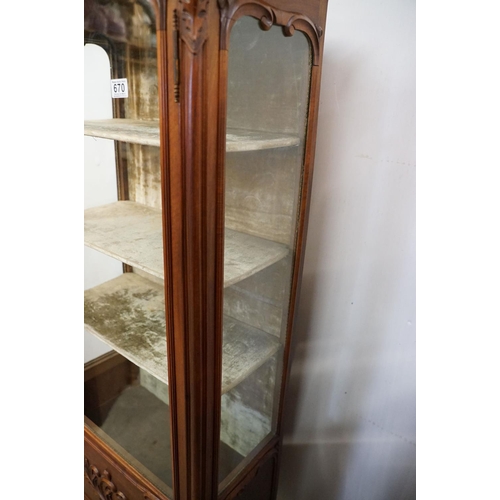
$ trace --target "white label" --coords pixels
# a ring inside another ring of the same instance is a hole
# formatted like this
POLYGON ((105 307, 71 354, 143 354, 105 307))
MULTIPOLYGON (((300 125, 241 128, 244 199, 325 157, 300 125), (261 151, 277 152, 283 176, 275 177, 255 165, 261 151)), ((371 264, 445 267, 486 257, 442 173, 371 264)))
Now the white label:
POLYGON ((111 79, 111 88, 112 98, 128 98, 128 83, 126 78, 122 78, 120 79, 111 79))

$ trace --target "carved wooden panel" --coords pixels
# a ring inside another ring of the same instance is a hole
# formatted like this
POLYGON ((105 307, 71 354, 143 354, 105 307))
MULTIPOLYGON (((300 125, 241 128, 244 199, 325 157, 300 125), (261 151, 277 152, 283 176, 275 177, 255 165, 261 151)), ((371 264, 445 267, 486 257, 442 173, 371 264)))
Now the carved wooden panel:
POLYGON ((105 468, 101 473, 95 465, 90 464, 89 460, 85 458, 84 463, 85 476, 87 479, 94 487, 98 493, 101 500, 127 500, 126 496, 122 492, 118 490, 114 483, 112 482, 110 473, 105 468))
POLYGON ((320 39, 323 34, 323 29, 319 25, 314 23, 310 18, 305 15, 295 12, 290 12, 273 7, 265 1, 259 0, 217 0, 221 11, 221 50, 228 50, 230 30, 232 26, 237 19, 245 15, 252 16, 259 20, 260 27, 264 30, 268 30, 274 25, 282 26, 284 35, 292 37, 297 30, 303 32, 308 38, 312 47, 313 61, 313 65, 318 65, 321 58, 321 48, 320 39))
POLYGON ((133 465, 127 462, 133 457, 123 458, 105 444, 85 426, 84 467, 84 474, 87 484, 92 485, 93 491, 98 494, 99 500, 173 500, 173 495, 169 498, 134 469, 133 465))

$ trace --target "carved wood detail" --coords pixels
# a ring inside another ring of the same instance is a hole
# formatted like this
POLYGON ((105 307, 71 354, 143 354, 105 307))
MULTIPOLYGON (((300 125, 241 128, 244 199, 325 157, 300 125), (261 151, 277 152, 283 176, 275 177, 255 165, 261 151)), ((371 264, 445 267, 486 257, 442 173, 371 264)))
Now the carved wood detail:
POLYGON ((100 500, 166 500, 173 499, 173 493, 169 489, 165 494, 151 484, 124 459, 118 455, 104 443, 90 430, 87 425, 84 426, 85 446, 85 472, 84 476, 99 494, 100 500), (114 493, 114 496, 101 496, 106 494, 107 490, 102 493, 98 490, 99 482, 99 476, 103 478, 114 486, 116 481, 120 481, 121 485, 120 491, 114 492, 112 485, 109 492, 114 493), (100 475, 100 467, 104 468, 104 472, 100 475))
POLYGON ((110 473, 105 469, 101 474, 96 466, 90 464, 89 460, 85 458, 84 463, 85 476, 98 493, 101 500, 127 500, 126 496, 122 492, 118 490, 114 483, 112 482, 110 473))
POLYGON ((296 30, 304 33, 310 41, 312 49, 312 62, 314 66, 319 65, 321 48, 320 39, 323 34, 323 29, 312 21, 309 17, 298 13, 284 11, 273 7, 264 1, 260 0, 235 0, 231 2, 228 0, 218 0, 218 4, 221 11, 221 36, 220 41, 222 50, 228 50, 230 33, 232 25, 241 17, 246 15, 251 16, 259 20, 259 25, 263 31, 267 31, 274 25, 282 26, 284 36, 293 36, 296 30))
POLYGON ((203 45, 207 37, 208 31, 208 8, 209 0, 201 0, 192 4, 189 0, 179 0, 180 6, 177 7, 176 12, 179 23, 179 31, 180 37, 186 44, 189 49, 193 54, 197 54, 200 49, 203 45))
MULTIPOLYGON (((174 94, 162 96, 163 117, 168 115, 168 125, 165 130, 166 140, 162 144, 164 256, 169 394, 171 405, 171 420, 173 483, 176 500, 209 500, 217 498, 217 479, 220 421, 221 381, 222 328, 217 321, 218 310, 222 312, 223 268, 217 255, 223 252, 223 225, 218 233, 217 218, 219 164, 217 160, 218 132, 218 95, 219 75, 214 69, 219 66, 219 12, 216 3, 204 0, 170 2, 168 13, 170 20, 174 10, 178 18, 179 91, 177 104, 174 94)), ((175 89, 175 67, 168 64, 168 88, 175 89)), ((174 48, 171 44, 167 49, 171 58, 174 48)))

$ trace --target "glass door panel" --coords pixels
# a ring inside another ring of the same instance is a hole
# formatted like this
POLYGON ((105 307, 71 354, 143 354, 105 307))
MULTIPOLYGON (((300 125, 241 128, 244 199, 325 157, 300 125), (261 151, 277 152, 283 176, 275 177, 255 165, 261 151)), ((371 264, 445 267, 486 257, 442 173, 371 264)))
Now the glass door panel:
POLYGON ((233 26, 230 37, 229 52, 225 188, 225 259, 223 341, 223 372, 222 381, 220 470, 232 469, 225 463, 228 448, 233 452, 231 464, 240 463, 268 437, 275 432, 275 421, 279 402, 284 348, 286 342, 292 273, 296 249, 296 231, 302 179, 311 69, 309 41, 298 31, 291 37, 285 37, 281 27, 274 26, 266 32, 261 29, 257 19, 242 16, 233 26), (229 140, 237 142, 240 147, 229 147, 229 140))
POLYGON ((84 304, 85 346, 85 422, 88 427, 161 490, 170 495, 172 482, 167 367, 165 313, 163 281, 163 245, 161 203, 159 122, 155 12, 147 1, 85 1, 85 146, 85 283, 84 304))

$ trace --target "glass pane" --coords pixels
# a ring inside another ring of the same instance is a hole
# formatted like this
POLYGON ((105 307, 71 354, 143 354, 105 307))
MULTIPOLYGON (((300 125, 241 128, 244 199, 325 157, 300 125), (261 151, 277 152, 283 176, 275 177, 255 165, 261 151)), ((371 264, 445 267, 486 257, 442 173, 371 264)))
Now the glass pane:
POLYGON ((170 496, 172 482, 167 374, 166 338, 163 279, 163 244, 161 220, 159 122, 155 12, 147 1, 85 1, 85 162, 85 341, 85 423, 103 440, 160 489, 170 496), (119 89, 129 91, 112 98, 114 79, 119 89))
POLYGON ((232 469, 224 462, 236 452, 239 463, 261 444, 263 440, 275 431, 288 318, 292 270, 295 254, 297 217, 302 177, 311 67, 309 43, 304 35, 297 31, 293 37, 284 37, 281 27, 274 26, 268 31, 261 30, 258 21, 250 17, 242 17, 232 28, 229 50, 225 204, 225 272, 223 336, 223 362, 220 469, 232 469))

